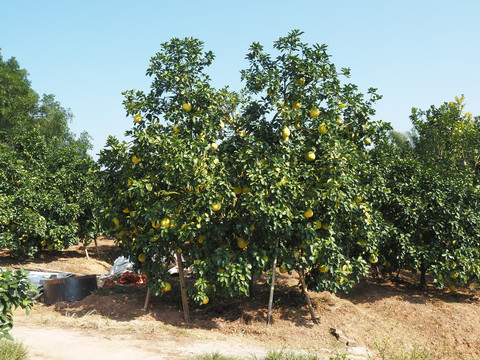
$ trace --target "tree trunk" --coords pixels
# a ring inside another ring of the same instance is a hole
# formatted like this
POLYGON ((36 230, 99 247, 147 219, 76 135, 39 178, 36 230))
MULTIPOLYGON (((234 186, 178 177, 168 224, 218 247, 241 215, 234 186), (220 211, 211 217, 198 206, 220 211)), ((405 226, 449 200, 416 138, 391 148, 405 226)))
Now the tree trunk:
POLYGON ((250 282, 249 287, 249 296, 252 297, 254 296, 254 289, 255 277, 253 273, 252 273, 250 282))
POLYGON ((271 325, 271 315, 273 304, 273 300, 275 281, 276 273, 277 255, 275 254, 273 262, 272 271, 272 275, 270 287, 270 292, 268 308, 267 321, 267 325, 271 325))
POLYGON ((100 257, 98 245, 97 238, 97 236, 95 236, 94 239, 95 246, 98 259, 100 257))
POLYGON ((182 304, 183 305, 184 317, 186 324, 190 323, 189 311, 188 298, 186 290, 185 274, 183 268, 182 260, 181 258, 181 254, 177 252, 176 254, 178 270, 179 270, 179 276, 181 288, 182 304))
POLYGON ((89 259, 89 255, 87 247, 85 240, 83 240, 83 245, 85 253, 87 259, 89 259))
POLYGON ((299 274, 300 278, 304 295, 307 301, 308 307, 311 315, 312 321, 316 324, 318 324, 318 321, 315 314, 308 291, 305 281, 304 275, 304 271, 303 268, 299 274))
POLYGON ((426 281, 426 268, 425 261, 422 259, 420 267, 420 283, 419 285, 421 289, 426 289, 427 286, 426 281))
POLYGON ((147 288, 147 293, 143 309, 144 311, 148 311, 147 310, 150 300, 151 296, 151 292, 150 288, 147 288))

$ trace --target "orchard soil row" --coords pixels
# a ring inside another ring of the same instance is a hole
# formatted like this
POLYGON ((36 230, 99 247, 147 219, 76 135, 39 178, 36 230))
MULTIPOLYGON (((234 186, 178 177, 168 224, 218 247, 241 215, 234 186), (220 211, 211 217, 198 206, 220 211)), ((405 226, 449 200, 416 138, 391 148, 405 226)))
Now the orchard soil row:
MULTIPOLYGON (((418 278, 405 272, 395 281, 380 277, 369 277, 356 286, 347 295, 334 295, 326 292, 310 294, 320 324, 313 324, 298 282, 298 276, 294 274, 278 274, 274 300, 273 325, 266 327, 268 288, 265 277, 256 281, 251 299, 213 299, 205 306, 191 305, 191 324, 184 324, 178 280, 172 281, 172 290, 161 297, 153 297, 147 312, 142 311, 146 294, 145 286, 115 286, 99 290, 81 301, 47 306, 37 302, 29 316, 19 309, 15 313, 15 326, 48 329, 74 329, 79 333, 93 334, 97 338, 122 336, 123 341, 137 347, 152 346, 163 351, 166 356, 178 358, 199 352, 192 348, 204 341, 224 342, 225 347, 215 346, 208 351, 228 352, 238 351, 233 344, 241 344, 243 351, 236 356, 247 356, 259 350, 302 350, 328 357, 336 347, 341 353, 345 346, 337 342, 330 332, 331 328, 340 329, 348 338, 369 349, 378 356, 379 349, 386 348, 391 353, 409 352, 422 350, 429 353, 432 359, 480 359, 480 293, 475 288, 455 291, 437 290, 431 287, 424 291, 417 289, 418 278)), ((28 269, 51 269, 86 274, 106 274, 118 254, 111 239, 101 238, 99 242, 100 257, 97 256, 93 247, 89 247, 90 259, 86 259, 83 249, 77 246, 64 251, 43 252, 38 260, 19 263, 5 252, 0 255, 1 267, 22 265, 28 269)))

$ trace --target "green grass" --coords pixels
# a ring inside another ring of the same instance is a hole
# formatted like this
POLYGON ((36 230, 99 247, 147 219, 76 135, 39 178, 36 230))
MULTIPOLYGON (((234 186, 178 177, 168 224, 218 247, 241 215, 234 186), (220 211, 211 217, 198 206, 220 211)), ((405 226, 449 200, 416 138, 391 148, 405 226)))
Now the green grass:
POLYGON ((437 351, 433 351, 426 347, 425 346, 415 345, 412 347, 408 347, 403 344, 396 344, 392 343, 389 339, 384 339, 381 343, 375 342, 375 346, 379 354, 378 360, 434 360, 444 358, 445 352, 437 349, 437 351))
POLYGON ((208 354, 197 356, 192 359, 196 360, 240 360, 240 358, 233 357, 221 355, 217 353, 212 353, 214 354, 208 354))
POLYGON ((301 354, 293 352, 287 352, 279 351, 281 352, 273 351, 268 353, 266 357, 265 357, 260 360, 320 360, 320 358, 315 355, 307 354, 301 354))
MULTIPOLYGON (((380 344, 376 343, 376 347, 379 353, 379 357, 375 357, 375 359, 382 360, 436 360, 443 357, 441 356, 445 354, 440 354, 432 351, 424 347, 418 346, 408 349, 396 346, 395 346, 387 339, 380 344)), ((226 356, 217 353, 201 355, 191 359, 193 360, 318 360, 325 359, 312 354, 303 354, 294 352, 274 351, 270 351, 266 356, 258 358, 256 357, 250 358, 226 356)), ((336 349, 333 354, 328 358, 331 360, 340 360, 347 359, 347 354, 336 349)))
POLYGON ((2 339, 0 342, 0 360, 28 360, 28 350, 23 344, 19 342, 2 339))
MULTIPOLYGON (((259 358, 255 357, 248 359, 255 360, 320 360, 320 358, 314 355, 307 355, 291 352, 275 351, 271 351, 264 357, 259 358)), ((193 360, 245 360, 248 358, 243 358, 228 356, 221 355, 217 353, 202 355, 193 358, 193 360)))

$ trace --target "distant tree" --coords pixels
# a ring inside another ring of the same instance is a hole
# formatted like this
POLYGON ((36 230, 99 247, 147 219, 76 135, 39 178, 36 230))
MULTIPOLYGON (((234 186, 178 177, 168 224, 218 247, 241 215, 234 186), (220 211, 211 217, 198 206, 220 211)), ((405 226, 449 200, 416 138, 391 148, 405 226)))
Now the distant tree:
POLYGON ((389 133, 389 137, 393 144, 394 144, 398 147, 404 149, 408 149, 412 147, 411 137, 410 137, 408 133, 406 134, 398 132, 392 129, 389 133))
POLYGON ((439 107, 431 106, 428 110, 424 111, 414 108, 410 117, 414 127, 413 131, 415 135, 412 139, 415 151, 419 156, 422 162, 431 165, 442 167, 442 172, 456 173, 464 171, 478 175, 480 168, 480 119, 467 112, 462 111, 465 105, 463 94, 461 97, 455 97, 455 102, 446 102, 439 107))
POLYGON ((98 230, 95 208, 98 198, 95 193, 99 179, 95 170, 97 166, 87 152, 91 147, 89 134, 84 132, 77 138, 70 130, 68 124, 73 117, 70 111, 62 107, 53 95, 44 95, 40 98, 31 88, 27 76, 27 72, 18 65, 14 58, 4 62, 0 56, 0 164, 0 246, 5 247, 22 256, 32 257, 43 247, 51 249, 62 249, 79 242, 79 238, 88 239, 94 238, 98 230))
POLYGON ((38 95, 32 90, 26 69, 21 69, 18 63, 14 58, 4 61, 0 52, 0 132, 4 132, 3 142, 14 132, 18 132, 24 129, 24 125, 30 121, 37 108, 38 100, 38 95))
POLYGON ((0 142, 10 143, 14 137, 22 136, 26 133, 36 129, 39 135, 44 136, 47 142, 52 142, 57 145, 66 144, 75 145, 85 152, 91 148, 89 133, 82 133, 77 139, 68 127, 73 118, 73 115, 70 110, 62 107, 53 94, 44 94, 40 97, 31 87, 31 83, 28 79, 28 73, 25 69, 21 69, 14 57, 4 62, 0 53, 0 142))
POLYGON ((480 188, 478 184, 478 167, 480 147, 479 121, 470 114, 462 112, 464 96, 453 102, 445 103, 439 107, 432 106, 426 111, 413 108, 411 119, 414 126, 413 131, 405 135, 395 132, 390 133, 390 142, 374 148, 371 152, 377 172, 376 177, 368 179, 371 185, 375 208, 379 210, 391 231, 381 237, 379 249, 384 270, 388 272, 397 272, 402 269, 420 273, 420 287, 426 287, 427 274, 431 274, 436 286, 453 288, 480 281, 480 254, 479 250, 480 228, 480 188), (379 191, 382 187, 388 191, 379 191))
POLYGON ((58 101, 56 101, 54 95, 46 95, 44 94, 37 106, 36 112, 32 120, 32 126, 37 127, 42 135, 43 135, 48 139, 58 142, 68 142, 75 136, 70 132, 68 124, 72 120, 73 115, 69 110, 62 107, 58 101))

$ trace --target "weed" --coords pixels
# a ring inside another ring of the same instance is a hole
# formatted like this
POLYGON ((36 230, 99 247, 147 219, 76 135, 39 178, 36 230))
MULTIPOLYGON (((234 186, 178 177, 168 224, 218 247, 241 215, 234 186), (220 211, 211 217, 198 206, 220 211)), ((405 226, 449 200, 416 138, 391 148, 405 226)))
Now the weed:
POLYGON ((321 360, 315 355, 298 353, 296 352, 274 351, 270 351, 265 357, 260 360, 321 360))
POLYGON ((337 345, 334 350, 332 355, 335 357, 330 357, 329 360, 343 360, 347 359, 347 354, 346 352, 342 352, 338 349, 337 345))
MULTIPOLYGON (((251 358, 253 360, 320 360, 320 358, 315 355, 298 353, 296 352, 274 351, 271 351, 264 357, 259 358, 255 357, 251 358)), ((211 354, 203 355, 192 358, 194 360, 241 360, 241 358, 226 356, 216 353, 211 354)), ((337 359, 343 359, 342 357, 337 359)))
POLYGON ((218 353, 214 353, 212 354, 208 354, 200 355, 192 359, 197 360, 241 360, 238 358, 227 356, 222 355, 218 353))
POLYGON ((28 360, 28 351, 26 347, 22 343, 5 339, 1 339, 0 342, 0 360, 28 360))
POLYGON ((420 345, 416 344, 409 346, 404 343, 399 344, 393 343, 386 337, 380 344, 376 340, 374 343, 379 355, 378 359, 383 360, 434 360, 442 358, 444 354, 439 354, 438 352, 430 350, 427 346, 420 345))

